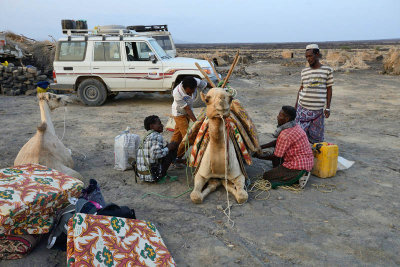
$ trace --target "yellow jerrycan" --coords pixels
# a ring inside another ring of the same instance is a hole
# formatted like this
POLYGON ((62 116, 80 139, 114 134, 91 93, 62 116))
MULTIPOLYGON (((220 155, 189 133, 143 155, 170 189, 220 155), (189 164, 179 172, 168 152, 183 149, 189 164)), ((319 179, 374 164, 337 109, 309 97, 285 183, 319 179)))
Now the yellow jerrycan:
POLYGON ((328 144, 326 141, 321 143, 317 143, 313 144, 314 164, 312 171, 312 174, 320 178, 327 178, 335 176, 337 170, 338 158, 338 154, 339 150, 337 145, 333 144, 328 144))

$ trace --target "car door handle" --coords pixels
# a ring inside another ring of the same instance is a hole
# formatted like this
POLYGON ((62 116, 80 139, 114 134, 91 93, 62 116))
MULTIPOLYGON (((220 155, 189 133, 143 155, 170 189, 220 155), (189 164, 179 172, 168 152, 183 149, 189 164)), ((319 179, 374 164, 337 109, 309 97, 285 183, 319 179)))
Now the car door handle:
POLYGON ((99 69, 99 67, 93 67, 93 69, 99 69))
POLYGON ((160 69, 158 68, 148 68, 151 69, 160 69))
POLYGON ((129 67, 129 69, 135 69, 135 67, 129 67))

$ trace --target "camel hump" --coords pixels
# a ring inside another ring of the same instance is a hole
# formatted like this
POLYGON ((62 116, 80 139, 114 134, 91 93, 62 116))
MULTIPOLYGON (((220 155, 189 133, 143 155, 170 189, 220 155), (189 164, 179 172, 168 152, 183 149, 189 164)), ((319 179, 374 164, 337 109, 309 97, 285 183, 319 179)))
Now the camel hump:
POLYGON ((46 122, 42 122, 37 128, 38 131, 40 132, 44 132, 47 128, 47 123, 46 122))

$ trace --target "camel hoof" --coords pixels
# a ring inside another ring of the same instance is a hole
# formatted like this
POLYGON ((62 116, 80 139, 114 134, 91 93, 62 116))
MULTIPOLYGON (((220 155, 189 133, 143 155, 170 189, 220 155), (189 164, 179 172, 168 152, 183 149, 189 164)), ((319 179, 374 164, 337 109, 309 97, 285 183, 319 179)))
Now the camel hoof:
POLYGON ((238 204, 242 204, 246 202, 248 200, 248 196, 247 192, 243 191, 245 192, 238 192, 236 200, 237 200, 238 204))
POLYGON ((192 191, 192 194, 191 192, 190 197, 193 203, 197 204, 201 204, 203 200, 201 194, 198 192, 192 191))

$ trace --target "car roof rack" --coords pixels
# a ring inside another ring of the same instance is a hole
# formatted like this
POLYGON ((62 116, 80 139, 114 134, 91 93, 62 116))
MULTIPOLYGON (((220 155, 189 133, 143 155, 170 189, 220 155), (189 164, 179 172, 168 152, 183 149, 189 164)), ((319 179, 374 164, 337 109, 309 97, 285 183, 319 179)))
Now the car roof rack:
POLYGON ((104 31, 98 32, 97 30, 85 29, 64 29, 64 34, 68 36, 68 41, 71 41, 72 36, 73 37, 85 37, 85 41, 87 41, 89 36, 90 37, 102 37, 103 41, 107 37, 114 37, 119 36, 121 41, 122 39, 123 41, 123 37, 128 37, 143 36, 134 31, 130 31, 126 29, 111 29, 110 32, 104 31))
POLYGON ((129 30, 133 30, 137 32, 141 32, 158 31, 168 31, 168 29, 167 25, 134 25, 132 26, 127 26, 126 28, 129 30))

